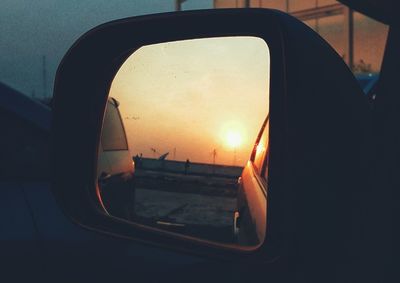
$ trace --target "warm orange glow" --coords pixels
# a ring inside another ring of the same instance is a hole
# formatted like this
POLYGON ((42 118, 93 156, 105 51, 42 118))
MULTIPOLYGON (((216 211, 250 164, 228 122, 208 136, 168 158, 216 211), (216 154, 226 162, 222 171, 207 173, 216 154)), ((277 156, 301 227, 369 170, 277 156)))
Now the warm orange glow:
POLYGON ((137 50, 128 58, 118 72, 111 86, 110 95, 120 102, 119 108, 124 124, 132 156, 138 155, 155 158, 169 152, 168 159, 205 163, 215 163, 229 165, 243 165, 248 160, 258 133, 269 109, 269 48, 261 38, 239 36, 188 40, 148 45, 137 50))
POLYGON ((237 132, 234 132, 232 131, 227 133, 226 140, 227 145, 232 148, 236 148, 242 144, 242 139, 241 135, 237 132))
POLYGON ((261 143, 257 145, 256 150, 256 155, 258 155, 265 151, 266 150, 263 144, 261 144, 261 143))

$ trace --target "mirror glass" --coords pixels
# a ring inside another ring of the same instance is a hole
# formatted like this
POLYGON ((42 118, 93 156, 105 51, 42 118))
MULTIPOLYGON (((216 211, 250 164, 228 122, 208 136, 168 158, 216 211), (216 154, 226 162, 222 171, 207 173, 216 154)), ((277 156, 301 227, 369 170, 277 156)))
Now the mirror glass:
POLYGON ((98 185, 100 200, 106 212, 112 216, 166 231, 222 243, 244 245, 259 245, 264 239, 266 231, 269 141, 268 130, 270 63, 269 49, 265 41, 256 37, 238 36, 185 40, 144 46, 135 51, 123 64, 113 80, 105 113, 98 156, 98 185))

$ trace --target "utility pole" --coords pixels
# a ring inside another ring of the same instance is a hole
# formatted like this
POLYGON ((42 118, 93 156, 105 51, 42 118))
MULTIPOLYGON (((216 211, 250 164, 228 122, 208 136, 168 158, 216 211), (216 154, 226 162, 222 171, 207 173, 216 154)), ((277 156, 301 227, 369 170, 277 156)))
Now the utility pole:
POLYGON ((352 70, 354 67, 354 14, 352 9, 349 9, 349 49, 349 65, 352 70))
POLYGON ((214 166, 216 162, 217 150, 215 149, 213 149, 212 153, 213 159, 213 164, 214 166))
MULTIPOLYGON (((319 20, 318 15, 316 18, 315 30, 318 34, 319 32, 319 20)), ((316 0, 315 3, 315 8, 317 9, 319 5, 318 0, 316 0)))
POLYGON ((353 10, 349 8, 346 8, 345 12, 347 37, 348 35, 347 42, 348 40, 347 49, 348 60, 347 62, 350 69, 354 69, 354 15, 353 10))
POLYGON ((173 150, 173 160, 176 160, 176 146, 173 150))
POLYGON ((216 151, 215 147, 211 153, 213 157, 213 161, 212 174, 215 175, 215 166, 216 162, 217 150, 216 151))
POLYGON ((46 62, 46 57, 44 54, 42 57, 42 80, 43 94, 43 98, 47 98, 47 80, 46 75, 47 77, 46 62))

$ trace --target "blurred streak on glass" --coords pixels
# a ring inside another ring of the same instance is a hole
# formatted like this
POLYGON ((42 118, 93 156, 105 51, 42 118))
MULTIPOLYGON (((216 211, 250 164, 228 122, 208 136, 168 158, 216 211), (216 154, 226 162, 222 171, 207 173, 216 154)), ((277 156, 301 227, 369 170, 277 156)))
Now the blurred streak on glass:
POLYGON ((135 51, 124 63, 117 73, 111 87, 104 119, 99 151, 98 172, 99 195, 104 209, 112 216, 175 233, 228 244, 257 245, 263 241, 266 227, 267 164, 268 146, 268 129, 270 61, 269 49, 265 41, 256 37, 238 36, 185 40, 144 46, 135 51), (263 152, 254 156, 257 162, 255 167, 251 156, 257 147, 263 147, 263 152))

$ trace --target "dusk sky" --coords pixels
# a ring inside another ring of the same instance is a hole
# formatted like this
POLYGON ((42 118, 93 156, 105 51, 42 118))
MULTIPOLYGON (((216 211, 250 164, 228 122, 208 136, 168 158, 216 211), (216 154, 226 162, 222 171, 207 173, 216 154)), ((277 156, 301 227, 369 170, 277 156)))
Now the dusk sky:
MULTIPOLYGON (((42 0, 36 1, 28 0, 0 0, 0 82, 5 83, 29 96, 34 92, 39 99, 43 95, 42 70, 42 55, 46 56, 47 82, 46 92, 47 96, 52 96, 53 86, 56 70, 62 58, 71 45, 84 33, 97 25, 113 20, 132 16, 173 11, 175 7, 174 0, 42 0)), ((374 71, 379 70, 381 62, 387 31, 386 27, 355 13, 355 63, 362 59, 371 65, 374 71)), ((319 32, 337 51, 341 56, 345 54, 345 42, 346 36, 343 23, 344 16, 338 15, 333 17, 327 17, 319 20, 319 32)), ((181 5, 184 10, 213 8, 213 0, 188 0, 181 5)), ((309 8, 316 3, 311 1, 290 0, 290 6, 292 10, 309 8)), ((286 2, 282 0, 264 1, 270 3, 274 7, 284 7, 286 2)), ((336 3, 332 0, 320 0, 318 5, 336 3)), ((315 19, 305 22, 315 28, 315 19)))
MULTIPOLYGON (((41 97, 43 93, 42 74, 42 56, 46 55, 47 83, 46 93, 48 97, 52 95, 55 72, 63 56, 69 48, 83 33, 100 24, 113 20, 126 17, 155 13, 174 11, 174 0, 67 0, 42 0, 38 1, 26 0, 0 0, 0 81, 30 96, 34 90, 36 97, 41 97)), ((189 0, 182 5, 184 10, 195 9, 212 8, 212 0, 189 0)))
POLYGON ((176 148, 176 160, 184 160, 188 158, 193 162, 213 163, 212 151, 216 148, 217 154, 216 163, 230 165, 244 165, 249 157, 257 135, 269 109, 269 49, 262 39, 254 37, 227 37, 219 38, 190 40, 145 46, 133 53, 121 67, 112 84, 110 95, 120 102, 120 109, 124 122, 132 155, 143 153, 145 157, 156 157, 169 151, 168 159, 174 159, 173 153, 176 148), (154 155, 150 148, 154 148, 159 152, 154 155))

